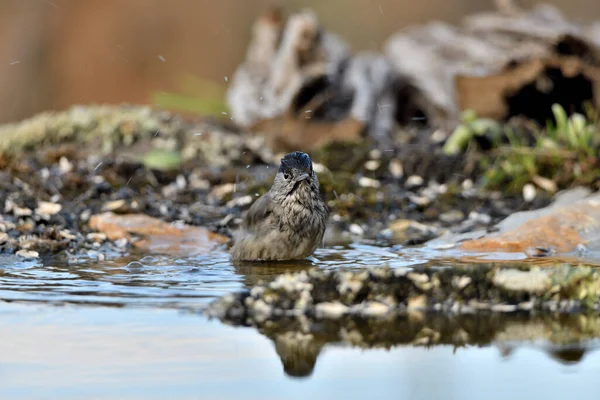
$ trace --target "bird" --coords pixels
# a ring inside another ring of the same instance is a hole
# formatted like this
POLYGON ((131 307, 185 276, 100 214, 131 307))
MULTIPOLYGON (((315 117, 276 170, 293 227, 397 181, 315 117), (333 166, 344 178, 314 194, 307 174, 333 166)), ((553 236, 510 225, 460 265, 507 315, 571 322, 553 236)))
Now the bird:
POLYGON ((269 191, 255 201, 247 212, 241 224, 241 229, 234 233, 234 244, 231 250, 231 258, 235 261, 268 261, 299 260, 311 256, 322 242, 329 211, 320 193, 319 182, 309 155, 300 151, 296 151, 285 155, 281 160, 280 166, 269 191))

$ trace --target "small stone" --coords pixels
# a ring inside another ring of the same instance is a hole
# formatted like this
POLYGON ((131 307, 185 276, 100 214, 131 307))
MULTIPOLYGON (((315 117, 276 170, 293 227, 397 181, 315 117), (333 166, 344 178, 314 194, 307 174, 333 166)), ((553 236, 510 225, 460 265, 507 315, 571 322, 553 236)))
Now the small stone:
POLYGON ((212 191, 210 192, 209 197, 211 197, 217 200, 217 201, 221 201, 226 195, 233 193, 236 187, 233 183, 229 183, 225 184, 214 187, 212 191))
POLYGON ((407 274, 408 279, 416 283, 421 283, 419 284, 428 283, 429 281, 429 277, 427 274, 411 272, 407 274))
POLYGON ((200 178, 197 174, 192 174, 189 178, 189 185, 191 189, 198 190, 206 190, 210 188, 210 183, 208 180, 200 178))
POLYGON ((461 277, 454 277, 452 281, 453 286, 457 289, 460 290, 464 289, 467 286, 472 282, 471 278, 467 276, 463 276, 461 277))
POLYGON ((409 189, 411 189, 419 187, 423 185, 424 184, 424 180, 421 176, 415 175, 411 175, 413 176, 408 177, 405 183, 405 187, 409 189))
POLYGON ((110 201, 106 203, 102 206, 102 211, 111 211, 124 210, 126 205, 126 201, 122 199, 118 199, 120 200, 110 201))
POLYGON ((59 232, 59 233, 62 238, 72 241, 76 239, 76 236, 66 229, 64 229, 59 232))
POLYGON ((434 131, 431 136, 431 141, 434 143, 440 143, 444 142, 447 138, 448 137, 448 133, 440 129, 438 129, 434 131))
POLYGON ((410 309, 425 309, 427 305, 427 296, 423 295, 419 295, 421 296, 417 296, 409 298, 407 302, 407 308, 410 309))
POLYGON ((59 169, 62 175, 63 174, 64 174, 72 171, 73 167, 72 162, 71 164, 67 158, 63 156, 63 157, 60 158, 59 163, 59 169))
POLYGON ((466 191, 471 190, 473 187, 473 181, 470 179, 465 179, 462 183, 462 189, 466 191))
POLYGON ((537 195, 537 191, 534 185, 529 183, 530 184, 526 184, 523 188, 522 194, 525 201, 526 202, 531 202, 535 199, 537 195))
POLYGON ((25 259, 34 259, 39 257, 39 253, 35 251, 33 251, 21 249, 22 250, 20 250, 16 252, 17 256, 18 256, 25 259))
POLYGON ((400 160, 396 159, 392 159, 389 164, 389 171, 392 176, 397 179, 403 178, 404 174, 403 166, 400 160))
POLYGON ((463 212, 459 210, 453 210, 440 214, 439 219, 443 222, 449 224, 455 224, 460 222, 464 220, 465 216, 463 212))
POLYGON ((360 306, 355 309, 360 315, 367 317, 377 317, 387 315, 390 311, 390 307, 384 304, 379 302, 370 301, 360 305, 360 306))
POLYGON ((378 149, 372 149, 369 153, 369 157, 372 159, 376 160, 381 158, 382 154, 382 152, 378 149))
POLYGON ((376 160, 370 160, 365 163, 365 168, 370 171, 374 171, 378 169, 379 168, 381 164, 380 161, 376 160))
POLYGON ((380 188, 382 183, 378 181, 378 180, 362 176, 359 180, 359 186, 364 187, 376 188, 380 188))
POLYGON ((250 204, 254 201, 253 197, 250 195, 246 195, 244 196, 238 197, 231 200, 227 202, 226 207, 231 208, 238 207, 242 207, 246 206, 250 204))
POLYGON ((411 220, 401 219, 392 222, 389 227, 391 239, 393 239, 398 242, 405 242, 410 241, 416 244, 425 242, 434 238, 438 235, 438 231, 436 228, 411 220))
POLYGON ((62 204, 41 201, 38 202, 38 206, 35 210, 35 214, 36 214, 47 219, 52 216, 60 212, 62 208, 62 204))
POLYGON ((348 313, 350 309, 345 305, 339 302, 335 301, 336 302, 326 302, 317 304, 315 308, 315 313, 318 318, 330 318, 335 319, 339 318, 348 313))
POLYGON ((431 203, 431 199, 425 196, 420 196, 412 195, 413 194, 409 195, 409 200, 414 204, 420 207, 425 207, 431 203))
POLYGON ((115 245, 119 248, 125 248, 128 244, 129 242, 127 238, 122 238, 115 241, 115 245))
POLYGON ((491 306, 491 311, 496 312, 514 312, 518 309, 517 305, 503 304, 496 304, 491 306))
POLYGON ((86 222, 90 219, 91 215, 91 210, 87 209, 88 210, 84 210, 80 215, 80 219, 85 222, 86 222))
POLYGON ((102 242, 106 241, 107 237, 106 234, 102 233, 90 233, 85 237, 89 240, 95 242, 102 242))
POLYGON ((533 183, 539 187, 540 188, 550 193, 554 193, 558 190, 557 186, 555 182, 547 178, 542 177, 538 175, 537 175, 532 178, 533 183))
POLYGON ((551 283, 549 273, 543 270, 536 270, 522 271, 515 269, 501 269, 496 272, 493 278, 493 284, 502 288, 516 292, 537 293, 543 293, 550 289, 551 283))
POLYGON ((482 224, 487 225, 491 223, 492 219, 490 215, 479 213, 475 211, 471 211, 469 214, 469 219, 482 224))
POLYGON ((362 227, 360 225, 356 224, 351 224, 349 228, 350 233, 354 234, 352 235, 362 236, 364 235, 364 231, 362 227))
POLYGON ((3 232, 0 232, 0 245, 3 244, 8 241, 9 235, 3 232))

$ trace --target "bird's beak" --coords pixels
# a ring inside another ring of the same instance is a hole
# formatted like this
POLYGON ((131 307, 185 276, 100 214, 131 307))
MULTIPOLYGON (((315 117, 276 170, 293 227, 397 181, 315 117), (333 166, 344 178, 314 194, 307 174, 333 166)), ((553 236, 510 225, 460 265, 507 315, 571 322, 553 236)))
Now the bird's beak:
POLYGON ((298 176, 297 175, 296 182, 301 182, 301 181, 309 179, 310 175, 305 173, 303 174, 302 174, 298 176))

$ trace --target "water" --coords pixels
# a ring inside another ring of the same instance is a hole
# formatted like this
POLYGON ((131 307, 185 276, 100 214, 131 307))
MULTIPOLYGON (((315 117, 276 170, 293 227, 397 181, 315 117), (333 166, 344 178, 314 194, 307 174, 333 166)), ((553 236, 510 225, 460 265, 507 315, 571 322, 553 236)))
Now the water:
POLYGON ((80 263, 59 259, 15 263, 13 258, 0 261, 0 317, 0 397, 14 399, 166 399, 245 399, 364 398, 456 399, 555 398, 563 397, 596 398, 599 390, 600 356, 596 327, 600 326, 600 317, 575 315, 556 318, 550 316, 500 315, 450 317, 417 314, 388 321, 372 322, 347 320, 325 323, 309 335, 301 332, 297 320, 262 329, 229 326, 205 318, 195 310, 216 297, 269 278, 288 269, 299 270, 316 266, 327 269, 387 265, 394 267, 431 263, 446 265, 446 260, 431 261, 432 253, 418 249, 399 256, 390 249, 362 244, 320 250, 313 259, 299 265, 231 265, 225 252, 185 259, 151 256, 80 263))

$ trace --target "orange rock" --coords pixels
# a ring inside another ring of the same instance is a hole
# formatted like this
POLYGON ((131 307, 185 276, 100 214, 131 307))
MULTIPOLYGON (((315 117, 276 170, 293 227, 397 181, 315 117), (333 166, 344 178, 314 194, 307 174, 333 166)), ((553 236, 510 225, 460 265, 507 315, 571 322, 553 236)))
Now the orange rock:
POLYGON ((181 224, 173 224, 142 214, 134 214, 118 215, 111 212, 91 216, 89 224, 92 229, 105 233, 110 240, 118 240, 124 238, 130 240, 135 247, 157 253, 180 254, 191 255, 205 253, 228 241, 226 237, 209 231, 205 228, 181 224))
POLYGON ((464 250, 483 252, 501 251, 506 252, 524 252, 528 249, 537 247, 548 248, 558 252, 570 252, 575 250, 579 244, 586 244, 597 241, 600 233, 600 202, 597 197, 592 199, 586 199, 572 203, 572 204, 554 208, 550 213, 526 221, 522 224, 506 231, 488 235, 483 238, 465 241, 459 247, 464 250))

